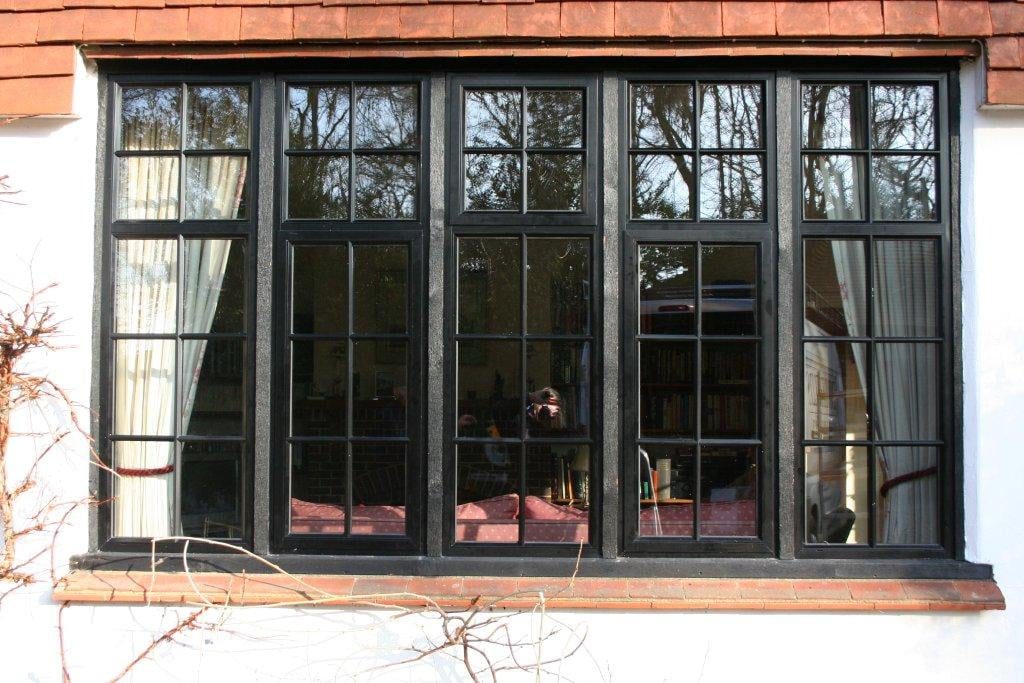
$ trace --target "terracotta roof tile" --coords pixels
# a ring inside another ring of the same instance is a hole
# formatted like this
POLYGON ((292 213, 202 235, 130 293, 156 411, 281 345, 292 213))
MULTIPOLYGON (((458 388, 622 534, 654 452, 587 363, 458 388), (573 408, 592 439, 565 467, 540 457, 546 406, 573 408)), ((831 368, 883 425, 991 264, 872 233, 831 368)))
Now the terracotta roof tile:
POLYGON ((940 35, 957 36, 986 36, 992 34, 992 27, 989 9, 990 2, 984 1, 961 0, 938 0, 939 31, 940 35))
POLYGON ((937 5, 934 0, 886 0, 883 4, 885 34, 890 35, 936 35, 938 30, 938 16, 937 5))
POLYGON ((137 11, 133 9, 129 10, 119 9, 84 9, 83 42, 127 42, 134 40, 137 11))
POLYGON ((234 42, 239 40, 241 16, 241 7, 191 7, 189 11, 187 30, 188 40, 200 42, 234 42))
POLYGON ((185 41, 188 37, 188 8, 168 8, 160 10, 139 10, 137 14, 135 39, 139 42, 156 43, 185 41))
POLYGON ((6 14, 1 17, 4 24, 4 31, 0 32, 0 45, 29 45, 35 43, 39 24, 39 14, 33 13, 20 13, 16 14, 6 14))
POLYGON ((507 14, 505 5, 479 5, 460 4, 454 6, 453 26, 455 38, 470 38, 501 37, 506 36, 507 14))
POLYGON ((0 79, 42 76, 52 76, 73 75, 75 70, 76 48, 71 45, 51 46, 0 47, 0 79))
POLYGON ((582 37, 609 37, 614 35, 614 2, 566 2, 561 4, 560 31, 561 36, 577 38, 582 37))
POLYGON ((776 28, 779 36, 829 36, 829 17, 828 2, 776 2, 776 28))
POLYGON ((347 38, 347 20, 349 8, 345 7, 328 7, 311 6, 294 8, 293 27, 293 35, 296 40, 338 40, 347 38))
POLYGON ((399 11, 399 34, 400 38, 419 39, 441 39, 453 37, 453 7, 449 4, 436 6, 420 5, 402 6, 399 11))
MULTIPOLYGON (((399 7, 389 6, 354 6, 349 9, 348 26, 348 38, 353 39, 375 39, 398 38, 400 33, 400 18, 399 7)), ((328 4, 329 0, 324 4, 328 4)))
POLYGON ((882 9, 882 3, 878 1, 849 0, 851 1, 829 2, 829 31, 834 36, 869 36, 882 35, 884 28, 882 9))
POLYGON ((508 36, 534 36, 540 38, 548 38, 560 36, 560 3, 544 3, 538 4, 508 5, 506 9, 506 28, 508 36))
POLYGON ((11 116, 56 115, 66 115, 72 113, 73 76, 58 76, 56 77, 34 77, 0 80, 0 115, 11 116))
POLYGON ((723 2, 722 12, 723 36, 773 36, 776 32, 775 2, 740 2, 723 2))

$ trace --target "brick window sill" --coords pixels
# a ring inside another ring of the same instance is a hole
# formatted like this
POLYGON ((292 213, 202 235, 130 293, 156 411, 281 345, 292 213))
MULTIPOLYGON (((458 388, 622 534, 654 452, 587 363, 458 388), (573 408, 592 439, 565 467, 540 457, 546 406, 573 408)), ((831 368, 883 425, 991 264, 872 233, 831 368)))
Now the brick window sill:
POLYGON ((58 602, 144 604, 290 605, 305 603, 325 606, 416 607, 429 600, 444 608, 460 610, 481 599, 498 609, 531 608, 537 604, 539 591, 544 591, 546 607, 553 609, 718 611, 937 612, 970 612, 1005 609, 1004 597, 994 580, 858 579, 695 579, 661 578, 631 579, 578 577, 570 584, 567 578, 336 576, 310 575, 289 576, 203 572, 190 574, 170 572, 76 570, 63 579, 54 590, 54 599, 58 602))

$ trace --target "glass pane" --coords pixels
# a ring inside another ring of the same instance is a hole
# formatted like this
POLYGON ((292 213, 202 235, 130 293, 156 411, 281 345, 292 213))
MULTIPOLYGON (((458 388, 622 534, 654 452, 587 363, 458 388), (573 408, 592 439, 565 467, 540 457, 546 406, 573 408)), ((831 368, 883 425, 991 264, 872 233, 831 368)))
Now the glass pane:
POLYGON ((933 85, 907 84, 872 85, 872 139, 874 148, 918 150, 936 148, 935 129, 936 124, 935 89, 933 85))
POLYGON ((356 155, 355 191, 355 219, 414 219, 416 215, 418 168, 418 157, 411 155, 356 155))
POLYGON ((701 487, 699 535, 717 537, 758 537, 757 493, 758 489, 757 448, 731 446, 713 447, 703 446, 701 450, 701 487))
POLYGON ((246 218, 247 198, 247 158, 240 156, 202 156, 204 157, 186 157, 186 180, 184 210, 184 218, 195 220, 229 220, 246 218))
POLYGON ((126 87, 121 89, 121 150, 169 150, 178 149, 180 144, 181 102, 181 89, 177 87, 126 87))
POLYGON ((403 340, 363 340, 353 342, 353 436, 404 436, 407 430, 406 421, 408 390, 407 343, 403 340))
POLYGON ((874 348, 874 423, 875 438, 882 440, 927 440, 939 438, 939 346, 935 344, 879 343, 874 348))
POLYGON ((763 174, 763 158, 759 155, 702 155, 700 175, 700 217, 705 220, 760 220, 764 219, 763 174))
POLYGON ((702 276, 701 303, 702 333, 708 335, 754 335, 757 331, 757 246, 707 245, 701 248, 702 276))
POLYGON ((761 130, 762 86, 758 84, 701 84, 700 89, 700 143, 702 148, 726 149, 755 148, 762 147, 761 130))
POLYGON ((866 381, 866 345, 862 343, 839 342, 835 343, 806 343, 804 349, 804 438, 809 439, 832 440, 863 440, 868 438, 867 432, 868 414, 865 389, 866 381))
POLYGON ((113 537, 158 537, 171 535, 175 495, 175 477, 174 472, 175 446, 173 442, 114 442, 113 447, 113 466, 118 476, 113 477, 113 537))
POLYGON ((519 445, 509 444, 459 444, 457 449, 456 496, 456 538, 457 542, 484 543, 517 543, 519 539, 519 521, 520 503, 519 499, 521 458, 519 445))
POLYGON ((579 154, 549 154, 529 153, 527 157, 528 168, 527 209, 534 211, 580 211, 582 207, 582 193, 584 170, 584 157, 579 154))
POLYGON ((345 534, 345 511, 347 491, 347 445, 343 443, 295 443, 291 445, 290 486, 290 532, 304 534, 345 534))
POLYGON ((533 334, 585 334, 589 333, 590 281, 590 244, 588 239, 544 238, 529 238, 527 244, 527 332, 533 334))
POLYGON ((640 438, 693 438, 695 425, 694 342, 640 342, 640 438))
POLYGON ((288 158, 288 218, 306 218, 313 219, 344 220, 349 217, 349 157, 315 156, 293 156, 288 158))
POLYGON ((702 347, 702 407, 701 434, 703 438, 715 438, 734 437, 753 438, 757 435, 758 409, 756 373, 757 365, 757 345, 753 343, 715 342, 703 342, 702 347))
POLYGON ((585 445, 566 445, 562 446, 532 446, 527 449, 526 468, 526 478, 527 494, 524 501, 525 537, 526 542, 547 543, 586 543, 589 539, 589 506, 591 498, 591 484, 590 479, 591 463, 589 447, 585 445))
POLYGON ((147 334, 172 333, 176 331, 177 263, 177 240, 118 240, 116 245, 114 285, 115 331, 121 333, 143 333, 147 334))
POLYGON ((693 200, 694 180, 693 156, 684 154, 670 155, 645 155, 632 156, 632 219, 688 220, 693 218, 693 200))
POLYGON ((521 144, 522 94, 520 90, 465 90, 465 144, 466 148, 479 147, 516 147, 521 144))
POLYGON ((350 100, 349 86, 318 86, 288 87, 289 149, 340 149, 347 148, 349 144, 350 112, 350 100))
POLYGON ((590 379, 590 345, 582 342, 529 342, 526 349, 527 358, 526 377, 528 395, 526 401, 527 430, 530 437, 566 437, 587 435, 589 426, 590 379))
POLYGON ((925 447, 905 447, 884 446, 876 448, 876 506, 876 543, 881 544, 918 545, 936 545, 940 543, 939 522, 939 488, 938 449, 925 447))
POLYGON ((639 514, 639 535, 647 537, 694 537, 694 499, 695 459, 693 446, 667 445, 645 445, 639 448, 638 471, 640 509, 639 514))
POLYGON ((639 330, 641 334, 693 334, 695 330, 694 322, 695 304, 695 248, 691 245, 643 245, 639 247, 640 273, 639 330))
POLYGON ((864 243, 859 240, 841 240, 809 239, 804 242, 805 297, 804 324, 804 335, 848 336, 864 336, 866 332, 866 260, 864 243))
POLYGON ((465 209, 469 211, 517 211, 521 209, 522 187, 522 161, 520 156, 515 154, 467 154, 465 158, 465 209))
POLYGON ((368 148, 414 148, 417 143, 418 109, 419 91, 417 85, 389 85, 355 86, 356 103, 355 112, 355 143, 357 147, 368 148))
POLYGON ((864 220, 865 186, 865 160, 862 156, 808 154, 803 157, 804 219, 850 220, 864 220))
POLYGON ((246 270, 245 243, 240 240, 184 240, 185 263, 184 268, 183 331, 187 333, 231 333, 244 331, 246 270))
POLYGON ((520 334, 521 330, 521 277, 522 273, 520 240, 513 238, 461 238, 459 242, 458 329, 460 333, 520 334))
POLYGON ((408 248, 403 245, 357 245, 353 247, 354 261, 353 285, 354 333, 391 333, 400 334, 406 332, 406 316, 408 293, 408 248))
POLYGON ((352 497, 353 503, 351 533, 355 535, 404 535, 406 531, 406 467, 405 446, 398 444, 352 444, 352 497))
POLYGON ((872 157, 872 217, 876 220, 894 220, 921 221, 937 219, 937 208, 936 204, 937 186, 936 158, 932 156, 913 156, 880 155, 872 157))
POLYGON ((249 86, 190 86, 186 89, 188 94, 187 111, 187 149, 240 149, 249 147, 249 86))
POLYGON ((528 95, 528 146, 535 148, 574 148, 583 146, 583 90, 529 90, 528 95))
POLYGON ((635 147, 680 149, 693 147, 694 106, 693 101, 693 86, 689 84, 633 84, 631 88, 632 123, 633 127, 631 145, 635 147))
POLYGON ((171 436, 175 431, 175 394, 176 346, 174 340, 149 340, 123 339, 114 342, 114 395, 113 426, 115 434, 128 435, 171 436))
POLYGON ((178 216, 179 174, 179 159, 175 157, 126 157, 117 159, 118 174, 117 187, 117 218, 123 220, 175 220, 178 216))
POLYGON ((181 392, 181 433, 191 435, 226 435, 239 436, 243 435, 245 349, 243 339, 217 339, 213 340, 185 340, 182 345, 183 386, 181 392))
POLYGON ((241 460, 241 444, 217 442, 186 442, 182 448, 181 496, 181 518, 182 532, 189 536, 207 538, 243 538, 241 514, 243 504, 241 460))
POLYGON ((293 436, 345 436, 347 432, 347 341, 292 341, 292 409, 291 416, 293 436))
POLYGON ((805 447, 805 501, 806 543, 867 544, 869 540, 870 499, 868 477, 868 453, 866 447, 850 446, 805 447))
POLYGON ((802 87, 802 143, 804 148, 815 149, 862 149, 866 147, 865 130, 866 126, 865 103, 865 89, 864 85, 840 84, 809 84, 802 87))
POLYGON ((344 334, 348 328, 348 247, 342 245, 293 246, 293 263, 292 300, 293 316, 292 329, 294 333, 307 334, 344 334))
POLYGON ((873 324, 877 335, 887 337, 920 336, 938 336, 938 284, 936 242, 932 240, 876 240, 874 244, 874 281, 873 324))
POLYGON ((520 415, 526 410, 521 394, 521 343, 517 341, 459 341, 458 345, 457 414, 458 436, 484 438, 520 438, 520 415))

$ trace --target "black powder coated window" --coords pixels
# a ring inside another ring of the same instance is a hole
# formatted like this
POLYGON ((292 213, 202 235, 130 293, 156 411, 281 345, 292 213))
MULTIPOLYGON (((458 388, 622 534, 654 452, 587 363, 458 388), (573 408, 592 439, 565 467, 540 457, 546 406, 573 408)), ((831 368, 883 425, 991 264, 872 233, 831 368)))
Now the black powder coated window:
POLYGON ((593 441, 592 383, 594 360, 591 283, 592 243, 588 236, 559 237, 523 235, 510 236, 462 236, 457 239, 456 395, 454 417, 455 479, 454 506, 454 540, 460 544, 585 544, 591 542, 592 505, 596 500, 591 482, 593 441))
POLYGON ((282 552, 350 553, 355 552, 408 553, 422 549, 422 395, 423 229, 427 194, 424 171, 426 82, 421 79, 382 77, 355 78, 280 78, 279 128, 283 146, 278 169, 281 203, 275 241, 276 260, 284 265, 275 283, 276 423, 279 435, 275 452, 273 543, 282 552))
POLYGON ((449 126, 451 147, 449 205, 453 224, 495 225, 591 225, 595 222, 598 166, 597 143, 597 87, 595 79, 580 77, 455 76, 450 79, 449 126))
POLYGON ((625 550, 638 554, 766 554, 771 547, 772 491, 771 429, 772 319, 764 300, 772 285, 774 220, 769 199, 773 105, 766 95, 770 81, 733 81, 717 77, 670 80, 657 76, 630 79, 621 86, 625 103, 623 155, 628 183, 622 187, 626 236, 623 446, 625 550))
POLYGON ((949 556, 952 493, 950 303, 948 195, 946 81, 941 77, 865 79, 825 77, 801 80, 798 96, 800 149, 798 170, 801 226, 801 343, 797 353, 802 375, 796 398, 800 420, 798 467, 802 494, 797 541, 802 556, 949 556))
POLYGON ((444 387, 427 396, 424 347, 429 88, 425 77, 372 74, 280 76, 268 99, 276 109, 273 144, 257 144, 259 84, 249 77, 111 77, 103 270, 100 448, 115 474, 102 479, 100 495, 117 498, 100 522, 101 550, 149 551, 148 538, 181 534, 253 543, 256 219, 261 207, 273 229, 272 358, 270 547, 274 552, 413 556, 438 547, 449 556, 559 557, 611 548, 622 556, 774 556, 778 534, 793 534, 797 558, 946 558, 962 552, 957 538, 958 424, 954 371, 950 86, 943 72, 790 76, 792 142, 782 166, 777 160, 774 74, 660 72, 619 76, 619 178, 603 178, 598 78, 576 74, 452 74, 447 77, 444 387), (777 255, 776 169, 791 173, 794 287, 793 396, 777 395, 777 280, 791 275, 777 255), (621 257, 622 412, 602 416, 601 279, 621 257), (442 521, 427 534, 424 428, 429 400, 444 421, 442 521), (795 519, 777 511, 776 401, 794 401, 795 519), (601 435, 606 418, 622 422, 620 512, 602 509, 601 435), (600 182, 618 184, 622 254, 604 254, 598 215, 600 182), (256 152, 274 147, 274 179, 258 186, 256 152), (620 539, 600 538, 616 513, 620 539))
POLYGON ((252 258, 249 245, 253 228, 249 203, 253 84, 247 81, 197 78, 186 82, 123 78, 111 90, 112 187, 108 200, 108 238, 104 258, 105 305, 101 320, 106 351, 100 364, 105 386, 101 403, 101 451, 113 472, 101 480, 101 493, 116 499, 100 522, 104 548, 126 550, 151 547, 147 538, 185 535, 250 542, 251 394, 252 380, 252 258))
POLYGON ((287 219, 343 221, 414 221, 419 217, 421 188, 420 131, 421 84, 414 82, 349 82, 289 83, 286 88, 286 119, 287 219))

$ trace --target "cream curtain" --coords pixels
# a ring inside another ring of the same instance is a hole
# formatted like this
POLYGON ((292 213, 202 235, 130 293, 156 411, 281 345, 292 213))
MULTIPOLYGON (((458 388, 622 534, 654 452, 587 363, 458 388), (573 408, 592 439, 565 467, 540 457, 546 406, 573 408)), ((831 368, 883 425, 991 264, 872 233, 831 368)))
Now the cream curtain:
MULTIPOLYGON (((137 334, 209 333, 212 328, 232 244, 231 240, 187 240, 185 244, 182 295, 182 330, 177 329, 178 242, 174 240, 123 240, 118 243, 117 263, 116 322, 117 332, 137 334)), ((114 398, 114 432, 120 435, 175 436, 175 400, 180 400, 182 408, 181 430, 188 430, 207 342, 181 344, 181 396, 176 395, 176 340, 130 339, 115 341, 114 398)), ((173 442, 119 441, 114 452, 115 473, 114 535, 124 537, 151 537, 171 534, 175 493, 175 450, 173 442)), ((178 177, 165 158, 123 158, 121 217, 151 219, 176 218, 178 177)), ((237 216, 244 185, 246 160, 238 157, 207 157, 190 160, 190 212, 207 219, 229 219, 237 216)))

